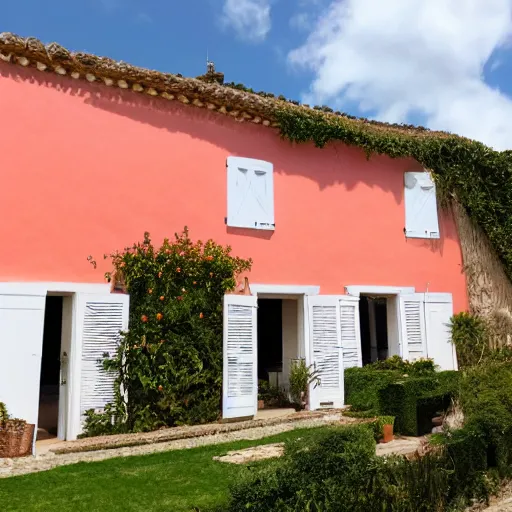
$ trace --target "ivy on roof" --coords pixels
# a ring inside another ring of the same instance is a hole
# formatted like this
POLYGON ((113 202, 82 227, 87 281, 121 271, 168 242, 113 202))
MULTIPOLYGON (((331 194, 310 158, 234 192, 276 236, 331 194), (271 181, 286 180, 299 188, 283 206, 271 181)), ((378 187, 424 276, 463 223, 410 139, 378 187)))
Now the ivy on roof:
POLYGON ((438 132, 397 130, 389 127, 366 124, 343 117, 326 116, 321 112, 313 110, 308 111, 283 107, 275 112, 282 138, 298 143, 312 142, 318 147, 324 147, 329 141, 340 141, 348 145, 362 148, 369 159, 372 154, 386 155, 392 158, 413 158, 432 172, 441 191, 451 195, 464 206, 471 219, 482 227, 503 264, 508 275, 512 280, 512 151, 498 152, 479 142, 454 135, 438 132))

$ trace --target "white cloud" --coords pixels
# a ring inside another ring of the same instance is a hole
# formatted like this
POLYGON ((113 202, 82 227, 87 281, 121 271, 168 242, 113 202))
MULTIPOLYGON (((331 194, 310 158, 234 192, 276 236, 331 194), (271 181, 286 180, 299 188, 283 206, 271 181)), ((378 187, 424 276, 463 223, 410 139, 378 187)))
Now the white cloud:
POLYGON ((330 0, 298 0, 296 4, 296 12, 290 17, 289 23, 291 28, 300 31, 308 31, 313 29, 317 18, 321 13, 324 8, 328 5, 330 0))
POLYGON ((377 119, 393 122, 407 122, 412 114, 421 113, 430 128, 447 130, 482 141, 498 149, 512 149, 512 99, 486 84, 483 77, 483 68, 495 51, 508 45, 512 34, 512 0, 333 0, 320 17, 304 44, 290 53, 288 57, 291 63, 314 71, 315 77, 303 99, 309 103, 331 103, 341 108, 348 103, 356 103, 360 109, 375 115, 377 119))
POLYGON ((264 40, 271 29, 270 0, 224 0, 222 19, 225 25, 234 29, 239 38, 252 42, 260 42, 264 40))

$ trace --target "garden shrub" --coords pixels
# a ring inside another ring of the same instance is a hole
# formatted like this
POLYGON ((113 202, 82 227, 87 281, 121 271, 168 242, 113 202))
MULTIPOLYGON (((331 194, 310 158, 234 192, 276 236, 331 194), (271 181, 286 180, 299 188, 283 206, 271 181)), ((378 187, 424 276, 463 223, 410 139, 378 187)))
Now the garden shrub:
POLYGON ((275 463, 260 470, 246 472, 242 477, 231 489, 229 512, 240 512, 249 510, 256 512, 307 510, 306 503, 311 503, 312 499, 325 502, 330 486, 337 485, 336 500, 342 500, 346 510, 366 510, 356 508, 359 501, 366 502, 364 489, 365 477, 375 463, 375 442, 371 428, 363 426, 330 428, 286 444, 284 457, 275 463), (335 483, 331 480, 336 477, 335 483))
POLYGON ((460 398, 465 415, 465 430, 474 436, 478 436, 485 444, 487 453, 487 459, 489 466, 497 468, 501 476, 507 476, 511 473, 512 450, 512 363, 490 363, 470 369, 462 382, 460 398))
POLYGON ((437 512, 446 508, 451 473, 443 468, 444 459, 433 455, 410 461, 401 457, 380 458, 375 455, 375 445, 371 431, 365 426, 341 427, 290 443, 286 448, 284 458, 261 469, 249 470, 232 487, 228 512, 240 512, 250 510, 256 512, 297 512, 301 511, 320 512, 358 512, 379 511, 412 512, 437 512))
POLYGON ((433 373, 436 369, 435 362, 431 359, 421 359, 411 362, 403 359, 399 356, 396 355, 389 358, 377 361, 363 367, 368 370, 387 370, 400 372, 402 374, 412 375, 416 376, 433 373))
MULTIPOLYGON (((284 458, 262 470, 248 471, 243 482, 233 485, 229 512, 240 512, 244 510, 279 512, 364 512, 368 511, 413 512, 438 512, 446 510, 462 510, 474 500, 485 501, 498 488, 499 478, 511 476, 512 464, 512 363, 487 363, 463 372, 442 372, 427 376, 405 378, 389 385, 405 395, 404 401, 429 402, 445 395, 456 396, 463 406, 465 417, 465 427, 454 431, 447 430, 434 436, 432 450, 425 456, 408 460, 403 457, 380 458, 375 456, 373 439, 378 429, 378 420, 364 425, 320 432, 308 439, 295 441, 286 448, 284 458), (352 436, 347 435, 351 428, 355 430, 352 436)), ((361 411, 350 414, 361 417, 370 416, 371 411, 361 411)), ((390 421, 382 417, 379 421, 390 421)))
MULTIPOLYGON (((103 421, 106 431, 147 431, 163 426, 209 422, 217 419, 221 408, 223 307, 223 297, 226 291, 235 289, 237 275, 250 268, 251 262, 232 256, 229 247, 223 247, 210 240, 204 243, 200 241, 192 242, 186 228, 172 242, 166 239, 159 248, 153 245, 147 232, 142 242, 110 255, 114 269, 114 274, 106 274, 108 279, 122 277, 130 294, 130 314, 129 331, 123 336, 115 357, 104 362, 105 368, 117 372, 116 401, 106 415, 116 417, 113 429, 103 421), (128 400, 126 404, 121 389, 127 393, 128 400)), ((101 431, 102 420, 90 413, 88 436, 101 431)))
POLYGON ((375 415, 379 414, 379 390, 386 387, 391 383, 403 378, 403 374, 399 372, 390 370, 374 370, 367 367, 361 368, 349 368, 344 371, 345 393, 345 403, 351 406, 351 411, 370 411, 370 414, 375 415))
POLYGON ((371 498, 371 507, 367 508, 368 511, 416 512, 437 512, 446 510, 448 503, 448 493, 450 486, 450 472, 445 470, 444 459, 436 454, 428 454, 422 458, 410 460, 403 457, 392 457, 385 459, 379 459, 377 468, 369 484, 368 493, 371 498))
POLYGON ((391 358, 373 363, 360 368, 349 368, 344 371, 345 389, 345 402, 350 405, 352 411, 370 411, 374 415, 381 413, 379 401, 379 391, 392 383, 411 376, 432 375, 436 375, 435 366, 432 360, 428 359, 424 359, 413 362, 408 362, 397 356, 391 358))
POLYGON ((379 413, 387 415, 395 416, 395 432, 414 436, 429 433, 432 428, 431 421, 436 412, 446 410, 450 404, 452 399, 457 393, 459 377, 458 372, 448 371, 450 372, 435 372, 428 376, 408 377, 396 382, 391 383, 379 390, 379 413))
POLYGON ((486 500, 489 494, 489 488, 486 477, 486 471, 488 468, 486 443, 483 437, 469 428, 464 428, 444 437, 444 443, 447 450, 447 466, 452 472, 452 480, 450 493, 452 498, 462 497, 467 501, 473 498, 480 500, 486 500))
POLYGON ((451 338, 456 348, 458 365, 460 369, 470 367, 475 365, 486 359, 490 355, 488 331, 485 321, 480 317, 464 312, 453 315, 450 322, 451 338))

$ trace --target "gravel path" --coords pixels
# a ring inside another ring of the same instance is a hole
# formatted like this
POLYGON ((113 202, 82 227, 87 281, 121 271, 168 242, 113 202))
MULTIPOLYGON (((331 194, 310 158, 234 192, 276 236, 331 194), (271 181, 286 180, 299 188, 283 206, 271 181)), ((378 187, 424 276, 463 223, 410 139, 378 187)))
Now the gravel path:
MULTIPOLYGON (((125 456, 140 455, 205 446, 243 440, 257 440, 300 428, 310 428, 333 424, 340 424, 340 416, 331 415, 318 418, 301 420, 291 423, 285 423, 216 434, 156 443, 94 451, 89 451, 73 453, 57 454, 50 451, 39 456, 13 459, 0 459, 0 478, 7 477, 48 470, 58 466, 67 465, 82 462, 90 462, 125 456)), ((351 422, 348 417, 346 422, 351 422)))

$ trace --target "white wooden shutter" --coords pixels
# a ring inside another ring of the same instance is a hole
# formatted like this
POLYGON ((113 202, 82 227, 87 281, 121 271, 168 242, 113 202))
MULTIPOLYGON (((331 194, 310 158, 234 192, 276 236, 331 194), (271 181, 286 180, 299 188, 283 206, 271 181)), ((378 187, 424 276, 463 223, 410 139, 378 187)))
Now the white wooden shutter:
POLYGON ((257 411, 257 296, 229 295, 224 295, 224 329, 223 352, 223 418, 227 419, 254 416, 257 411))
POLYGON ((344 402, 343 363, 341 332, 340 296, 308 296, 310 333, 309 334, 310 360, 318 372, 320 383, 317 387, 310 386, 310 405, 311 409, 328 408, 340 408, 344 402))
POLYGON ((400 304, 402 351, 402 358, 411 361, 426 357, 425 311, 424 310, 424 294, 418 293, 417 294, 403 295, 399 296, 400 304))
POLYGON ((435 184, 429 172, 405 172, 405 190, 404 194, 405 206, 405 233, 408 238, 427 238, 436 239, 440 238, 435 184))
POLYGON ((426 339, 427 341, 427 357, 433 359, 435 364, 439 366, 441 370, 457 370, 457 363, 455 347, 451 341, 450 320, 453 314, 452 294, 428 293, 425 296, 426 339))
POLYGON ((339 299, 340 309, 341 342, 343 357, 343 362, 344 368, 357 367, 362 367, 362 356, 360 330, 359 309, 359 297, 343 296, 339 299))
POLYGON ((89 409, 101 410, 108 403, 114 401, 114 382, 116 375, 103 369, 101 362, 104 358, 104 354, 114 355, 121 339, 121 332, 128 329, 129 296, 122 294, 96 295, 84 294, 79 302, 82 346, 81 354, 80 405, 80 412, 81 416, 89 409))
POLYGON ((273 168, 272 163, 247 158, 233 157, 228 157, 227 162, 227 226, 234 227, 268 230, 275 230, 274 211, 273 168))
POLYGON ((14 284, 0 284, 0 402, 4 402, 8 409, 9 414, 13 417, 23 419, 29 423, 37 425, 39 408, 39 395, 44 323, 46 289, 36 287, 14 284))

